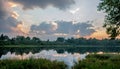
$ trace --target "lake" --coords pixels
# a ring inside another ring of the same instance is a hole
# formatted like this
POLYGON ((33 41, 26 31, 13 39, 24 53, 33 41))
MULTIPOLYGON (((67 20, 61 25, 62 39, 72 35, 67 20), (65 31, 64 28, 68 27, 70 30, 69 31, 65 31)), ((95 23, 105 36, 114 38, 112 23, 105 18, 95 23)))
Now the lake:
POLYGON ((63 61, 68 67, 68 69, 72 69, 70 68, 75 65, 75 63, 79 62, 77 61, 80 60, 85 59, 86 55, 87 57, 87 52, 92 53, 99 52, 103 51, 102 52, 110 53, 113 52, 118 53, 120 52, 120 48, 119 46, 113 47, 112 46, 110 47, 106 46, 108 47, 100 46, 62 46, 58 45, 60 46, 10 46, 0 47, 0 60, 5 59, 19 59, 19 60, 34 58, 36 59, 41 58, 50 60, 54 61, 52 60, 63 61))
POLYGON ((107 52, 117 52, 115 53, 120 52, 120 47, 118 46, 114 47, 112 46, 109 47, 109 46, 104 47, 106 46, 17 46, 19 47, 15 46, 10 46, 8 47, 0 47, 0 56, 7 53, 7 52, 11 52, 11 53, 15 52, 17 54, 30 53, 28 52, 36 53, 41 51, 42 50, 51 50, 52 49, 57 51, 58 53, 62 53, 66 51, 69 53, 79 53, 84 54, 82 53, 91 52, 89 53, 94 52, 100 52, 98 51, 107 52))

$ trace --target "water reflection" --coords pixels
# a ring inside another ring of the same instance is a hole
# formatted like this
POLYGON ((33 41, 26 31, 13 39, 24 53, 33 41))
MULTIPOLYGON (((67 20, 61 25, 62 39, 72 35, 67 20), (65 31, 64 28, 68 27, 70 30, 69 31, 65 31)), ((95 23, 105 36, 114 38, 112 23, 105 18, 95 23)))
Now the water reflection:
POLYGON ((89 53, 94 52, 100 52, 98 51, 107 52, 120 52, 120 47, 78 47, 74 46, 76 47, 1 47, 0 49, 1 53, 0 51, 0 57, 2 54, 6 54, 8 52, 12 52, 10 53, 16 52, 16 54, 20 54, 32 52, 32 53, 36 53, 41 51, 42 50, 49 50, 53 49, 57 51, 58 53, 62 53, 66 51, 69 53, 76 53, 74 52, 81 53, 91 52, 89 53))

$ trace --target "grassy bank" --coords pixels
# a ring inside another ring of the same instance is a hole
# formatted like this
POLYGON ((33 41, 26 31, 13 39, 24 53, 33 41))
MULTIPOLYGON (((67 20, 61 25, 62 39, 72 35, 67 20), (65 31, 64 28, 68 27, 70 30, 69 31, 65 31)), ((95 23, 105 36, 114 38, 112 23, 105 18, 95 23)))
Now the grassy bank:
POLYGON ((79 61, 79 63, 74 66, 74 69, 120 69, 120 55, 114 54, 100 54, 102 55, 94 54, 95 55, 91 54, 93 55, 89 55, 86 57, 87 58, 81 61, 79 61))
POLYGON ((67 66, 62 62, 52 61, 44 59, 32 59, 28 60, 0 60, 0 69, 65 69, 67 66))
MULTIPOLYGON (((74 67, 71 69, 119 69, 120 67, 120 55, 118 54, 91 54, 87 56, 86 59, 83 60, 78 62, 79 63, 76 63, 74 67)), ((27 60, 0 60, 0 69, 65 69, 68 67, 65 65, 66 64, 62 62, 52 61, 44 59, 31 59, 27 60)))

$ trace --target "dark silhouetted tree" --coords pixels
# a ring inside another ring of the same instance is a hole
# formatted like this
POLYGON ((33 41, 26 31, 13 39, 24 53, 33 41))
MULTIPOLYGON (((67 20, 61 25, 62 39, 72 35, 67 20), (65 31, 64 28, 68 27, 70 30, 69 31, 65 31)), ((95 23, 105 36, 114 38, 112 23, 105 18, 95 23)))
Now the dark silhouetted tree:
POLYGON ((98 10, 101 11, 102 10, 106 13, 108 14, 105 16, 105 23, 103 27, 107 28, 106 29, 106 31, 110 38, 113 40, 120 34, 120 0, 101 0, 101 2, 98 7, 98 10))
POLYGON ((41 42, 41 40, 39 38, 35 37, 34 37, 32 39, 33 44, 40 44, 41 42))
POLYGON ((26 36, 26 40, 30 40, 32 39, 28 36, 27 38, 26 36))
POLYGON ((5 35, 1 34, 0 39, 0 45, 10 44, 9 37, 5 35))
POLYGON ((56 41, 59 42, 64 42, 66 40, 62 37, 58 37, 56 41))

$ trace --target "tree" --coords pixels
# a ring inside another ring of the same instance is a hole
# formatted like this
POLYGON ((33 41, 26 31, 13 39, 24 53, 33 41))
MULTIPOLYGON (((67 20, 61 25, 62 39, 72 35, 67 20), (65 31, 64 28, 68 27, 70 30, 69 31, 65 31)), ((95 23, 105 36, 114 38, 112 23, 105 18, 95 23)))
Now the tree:
POLYGON ((4 45, 4 39, 5 39, 3 34, 1 34, 0 39, 0 45, 4 45))
POLYGON ((31 38, 29 36, 25 38, 27 39, 25 40, 29 40, 30 42, 31 38))
POLYGON ((41 42, 41 40, 39 38, 35 37, 32 38, 33 44, 35 43, 36 44, 40 44, 41 42))
POLYGON ((101 11, 102 10, 106 13, 107 13, 105 17, 105 22, 103 27, 107 28, 106 29, 106 31, 110 38, 113 40, 120 34, 120 0, 101 0, 101 2, 98 7, 98 10, 101 11))
POLYGON ((5 35, 1 34, 0 39, 0 45, 10 44, 9 39, 9 37, 5 35))
POLYGON ((62 37, 58 37, 56 41, 59 42, 64 42, 66 40, 62 37))
POLYGON ((0 40, 4 41, 2 40, 5 40, 5 38, 3 34, 1 34, 0 39, 0 40))
POLYGON ((25 37, 23 36, 17 36, 15 40, 16 42, 14 43, 19 44, 24 44, 25 42, 25 37))

